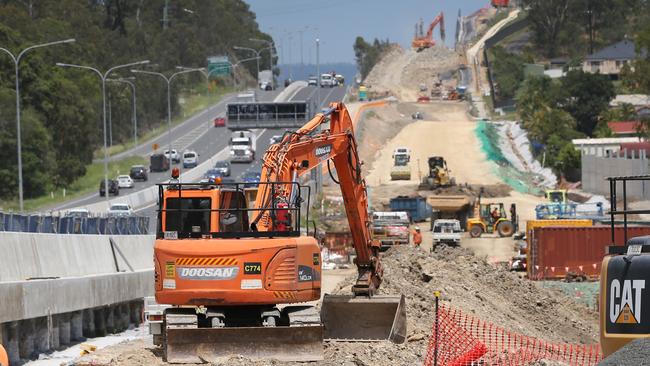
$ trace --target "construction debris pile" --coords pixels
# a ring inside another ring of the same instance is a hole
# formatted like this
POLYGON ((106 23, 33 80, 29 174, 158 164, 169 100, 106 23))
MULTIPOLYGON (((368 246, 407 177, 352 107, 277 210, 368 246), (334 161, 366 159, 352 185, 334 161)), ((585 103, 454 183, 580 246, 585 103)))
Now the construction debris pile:
MULTIPOLYGON (((480 319, 498 324, 506 329, 548 341, 575 343, 594 343, 597 339, 597 314, 558 291, 544 288, 533 282, 525 280, 513 273, 494 267, 465 248, 453 248, 440 245, 433 254, 407 246, 397 246, 389 250, 383 258, 385 278, 380 292, 388 294, 401 293, 407 297, 408 341, 405 345, 332 343, 326 345, 326 359, 331 360, 350 361, 355 365, 394 364, 405 365, 420 364, 425 356, 427 341, 434 319, 434 290, 442 290, 441 302, 473 314, 480 319)), ((349 293, 352 277, 337 290, 342 293, 349 293)))

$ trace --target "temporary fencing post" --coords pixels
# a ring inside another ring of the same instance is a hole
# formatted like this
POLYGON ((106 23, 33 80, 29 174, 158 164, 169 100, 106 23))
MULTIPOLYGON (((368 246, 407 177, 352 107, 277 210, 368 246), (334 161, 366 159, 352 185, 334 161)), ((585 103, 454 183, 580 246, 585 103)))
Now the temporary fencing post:
POLYGON ((438 362, 437 361, 438 357, 439 341, 439 303, 440 291, 435 290, 437 291, 434 291, 435 301, 435 337, 434 360, 434 366, 438 366, 438 362))

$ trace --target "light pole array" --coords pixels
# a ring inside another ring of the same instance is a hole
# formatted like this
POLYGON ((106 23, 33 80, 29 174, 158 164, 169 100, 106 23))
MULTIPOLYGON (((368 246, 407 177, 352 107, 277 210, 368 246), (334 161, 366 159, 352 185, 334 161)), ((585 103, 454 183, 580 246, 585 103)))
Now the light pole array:
POLYGON ((115 66, 110 68, 104 73, 93 67, 80 65, 61 63, 57 63, 56 66, 82 69, 92 71, 96 73, 100 77, 101 81, 103 108, 103 118, 104 150, 104 180, 105 196, 107 204, 108 204, 110 193, 109 194, 108 175, 108 159, 107 136, 107 125, 106 94, 106 82, 110 73, 116 70, 145 64, 149 63, 148 59, 143 61, 136 62, 115 66))
POLYGON ((21 132, 21 119, 20 100, 19 63, 23 56, 29 51, 37 48, 41 48, 60 44, 76 42, 74 38, 64 40, 40 44, 34 45, 26 48, 16 55, 15 56, 12 52, 5 48, 0 48, 0 51, 2 51, 9 55, 14 63, 15 69, 15 84, 16 106, 16 117, 17 139, 17 156, 18 170, 19 192, 19 208, 21 212, 24 210, 22 166, 21 132))
POLYGON ((172 144, 171 121, 171 84, 174 79, 178 76, 184 74, 200 71, 199 69, 185 69, 172 74, 168 77, 162 73, 149 71, 139 70, 131 70, 131 72, 138 74, 145 74, 159 77, 163 79, 166 83, 167 87, 167 109, 168 131, 169 147, 168 147, 170 163, 171 163, 172 144))
POLYGON ((132 93, 132 118, 133 128, 134 144, 134 148, 137 147, 137 103, 136 88, 134 82, 135 78, 120 78, 118 79, 108 79, 107 81, 125 84, 130 86, 132 93))
POLYGON ((320 110, 321 97, 320 93, 321 85, 320 62, 319 64, 319 51, 320 39, 316 37, 316 60, 317 92, 317 108, 319 108, 320 110))
POLYGON ((252 59, 256 59, 257 61, 257 71, 256 80, 259 87, 259 75, 260 69, 259 65, 260 55, 261 50, 256 50, 252 48, 235 46, 233 49, 238 50, 243 50, 252 52, 257 56, 254 58, 250 58, 252 59))
POLYGON ((269 61, 270 69, 273 70, 273 50, 275 47, 275 45, 273 41, 266 40, 255 38, 249 38, 249 41, 265 43, 267 44, 267 47, 261 50, 260 51, 269 50, 269 61))

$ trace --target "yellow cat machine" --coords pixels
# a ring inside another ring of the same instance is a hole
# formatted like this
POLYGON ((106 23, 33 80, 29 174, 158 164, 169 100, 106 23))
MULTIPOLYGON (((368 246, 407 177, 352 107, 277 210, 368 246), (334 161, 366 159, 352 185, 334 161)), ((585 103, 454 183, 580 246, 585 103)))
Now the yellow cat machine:
POLYGON ((628 215, 650 214, 650 210, 634 210, 628 209, 627 200, 627 190, 644 183, 650 181, 650 175, 644 176, 628 176, 607 178, 610 184, 611 220, 611 236, 612 244, 602 262, 600 282, 600 337, 602 350, 605 357, 615 352, 629 342, 639 338, 650 337, 650 236, 643 236, 628 238, 628 215), (623 242, 620 237, 620 230, 616 230, 614 225, 616 216, 623 216, 623 242), (617 186, 622 188, 622 196, 623 208, 619 211, 618 206, 617 186), (617 245, 616 239, 622 244, 617 245))

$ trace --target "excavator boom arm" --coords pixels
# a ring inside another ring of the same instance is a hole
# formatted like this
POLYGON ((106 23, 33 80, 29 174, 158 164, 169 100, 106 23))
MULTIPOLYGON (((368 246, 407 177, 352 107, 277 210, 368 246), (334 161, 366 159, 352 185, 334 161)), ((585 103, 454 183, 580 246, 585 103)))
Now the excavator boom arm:
MULTIPOLYGON (((370 218, 367 210, 368 202, 365 182, 361 175, 361 167, 351 118, 343 103, 332 103, 327 113, 319 114, 296 132, 285 136, 280 143, 270 147, 264 157, 261 182, 295 182, 298 177, 317 167, 322 163, 326 164, 332 159, 337 173, 349 224, 357 257, 356 264, 359 270, 359 277, 353 290, 355 294, 372 295, 380 285, 383 273, 378 257, 379 243, 372 239, 370 218), (329 129, 317 133, 318 127, 329 121, 329 129)), ((285 200, 292 196, 291 191, 296 185, 287 183, 284 190, 280 192, 269 192, 269 185, 261 184, 254 208, 260 209, 256 220, 258 230, 263 231, 273 230, 272 208, 278 200, 285 200)))
POLYGON ((444 18, 444 14, 441 12, 431 23, 429 27, 426 35, 426 39, 431 40, 432 40, 433 36, 433 31, 436 26, 436 25, 440 24, 440 33, 442 41, 444 42, 445 38, 444 18))

